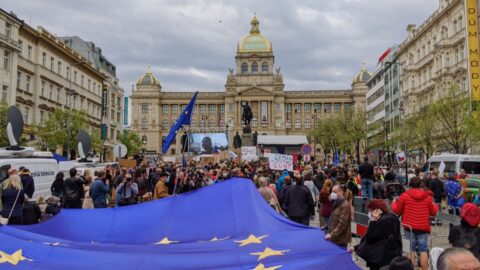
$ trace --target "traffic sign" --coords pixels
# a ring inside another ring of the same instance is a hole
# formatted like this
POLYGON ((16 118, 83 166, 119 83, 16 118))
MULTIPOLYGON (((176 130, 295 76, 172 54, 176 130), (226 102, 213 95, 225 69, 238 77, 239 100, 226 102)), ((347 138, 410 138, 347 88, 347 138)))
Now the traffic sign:
POLYGON ((307 155, 309 155, 312 151, 312 147, 308 144, 304 144, 301 149, 302 154, 307 155))
POLYGON ((114 156, 120 159, 126 155, 127 153, 127 147, 123 144, 118 144, 113 147, 113 152, 114 156))

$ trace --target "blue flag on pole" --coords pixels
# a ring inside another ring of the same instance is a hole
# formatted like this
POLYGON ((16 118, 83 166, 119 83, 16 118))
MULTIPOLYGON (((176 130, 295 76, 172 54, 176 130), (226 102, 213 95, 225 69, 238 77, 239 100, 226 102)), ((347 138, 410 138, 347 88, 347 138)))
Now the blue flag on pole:
POLYGON ((23 226, 0 226, 0 269, 64 270, 137 269, 147 270, 152 269, 184 270, 209 269, 233 270, 238 269, 302 270, 321 269, 349 270, 359 269, 352 260, 351 254, 333 243, 324 239, 325 235, 322 230, 296 223, 280 215, 268 205, 249 179, 234 178, 193 192, 131 206, 99 209, 65 209, 50 220, 39 224, 23 226))
POLYGON ((184 109, 177 120, 174 123, 171 128, 167 137, 166 137, 162 146, 162 153, 165 154, 168 150, 168 149, 175 138, 178 131, 179 130, 185 125, 190 125, 192 115, 198 92, 199 91, 197 91, 192 98, 188 104, 184 109))
POLYGON ((338 150, 336 150, 335 153, 333 163, 334 166, 336 166, 340 163, 339 154, 338 150))

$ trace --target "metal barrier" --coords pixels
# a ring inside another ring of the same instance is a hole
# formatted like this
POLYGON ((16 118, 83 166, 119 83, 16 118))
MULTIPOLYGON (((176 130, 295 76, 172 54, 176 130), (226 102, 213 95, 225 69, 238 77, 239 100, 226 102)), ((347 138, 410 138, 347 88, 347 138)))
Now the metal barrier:
POLYGON ((430 237, 429 245, 430 249, 433 248, 433 241, 437 239, 443 240, 448 243, 448 237, 451 225, 452 226, 461 224, 461 218, 456 214, 456 210, 454 207, 448 206, 444 210, 439 204, 439 211, 434 219, 435 225, 432 230, 430 237), (450 226, 444 226, 446 222, 450 226))

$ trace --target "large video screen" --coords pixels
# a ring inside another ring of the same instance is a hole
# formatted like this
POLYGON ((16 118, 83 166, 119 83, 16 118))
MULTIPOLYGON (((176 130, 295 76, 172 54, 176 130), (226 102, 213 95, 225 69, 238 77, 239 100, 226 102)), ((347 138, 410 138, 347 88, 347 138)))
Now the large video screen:
POLYGON ((203 154, 210 154, 218 152, 224 150, 228 150, 228 141, 226 133, 189 133, 189 147, 190 145, 189 151, 198 153, 203 154))

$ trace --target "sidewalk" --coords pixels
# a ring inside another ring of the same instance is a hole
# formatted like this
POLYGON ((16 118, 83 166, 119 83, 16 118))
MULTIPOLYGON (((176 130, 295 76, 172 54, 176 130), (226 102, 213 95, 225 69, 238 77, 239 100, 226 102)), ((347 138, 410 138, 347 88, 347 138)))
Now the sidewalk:
MULTIPOLYGON (((449 225, 445 222, 440 226, 432 226, 432 231, 429 238, 430 243, 430 248, 435 247, 447 248, 451 246, 448 242, 449 225)), ((360 258, 354 254, 352 254, 352 258, 355 263, 362 269, 368 269, 364 261, 360 258)), ((310 221, 310 227, 319 227, 319 219, 318 212, 316 212, 315 219, 310 221)), ((352 238, 352 245, 359 244, 360 238, 352 238)), ((403 236, 403 231, 402 234, 403 236)))

